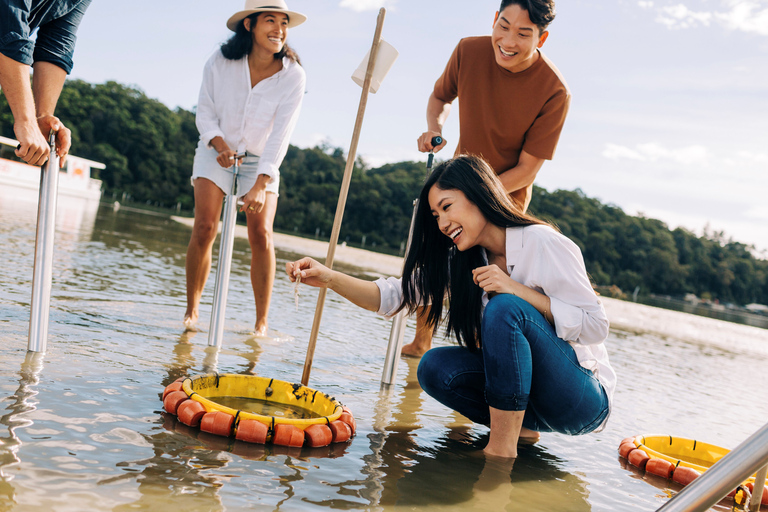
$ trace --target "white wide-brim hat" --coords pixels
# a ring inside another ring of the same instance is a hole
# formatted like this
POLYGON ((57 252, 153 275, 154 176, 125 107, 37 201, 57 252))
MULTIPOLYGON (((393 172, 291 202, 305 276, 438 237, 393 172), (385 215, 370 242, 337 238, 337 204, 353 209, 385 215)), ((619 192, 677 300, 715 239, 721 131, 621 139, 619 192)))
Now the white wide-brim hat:
POLYGON ((286 14, 289 18, 288 27, 294 27, 299 25, 306 21, 307 17, 303 14, 289 10, 284 0, 245 0, 244 9, 236 13, 230 17, 226 24, 230 30, 236 31, 238 24, 245 18, 253 14, 260 12, 281 12, 286 14))

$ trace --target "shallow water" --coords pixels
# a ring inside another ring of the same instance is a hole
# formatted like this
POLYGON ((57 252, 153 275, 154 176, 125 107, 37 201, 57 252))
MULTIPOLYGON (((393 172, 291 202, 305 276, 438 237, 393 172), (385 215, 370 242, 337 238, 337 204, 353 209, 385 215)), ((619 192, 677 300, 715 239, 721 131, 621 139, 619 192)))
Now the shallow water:
POLYGON ((300 407, 277 403, 266 400, 242 397, 226 396, 222 397, 210 397, 209 400, 225 407, 235 410, 270 417, 278 417, 292 419, 309 419, 322 417, 320 415, 309 410, 300 407))
MULTIPOLYGON (((328 293, 309 385, 337 398, 354 412, 359 430, 350 443, 323 449, 301 450, 251 445, 199 433, 164 413, 160 399, 163 387, 178 377, 212 371, 261 375, 294 382, 300 380, 318 292, 303 286, 297 312, 291 283, 278 271, 269 326, 280 335, 272 339, 249 336, 255 315, 249 279, 247 242, 236 240, 223 347, 219 352, 207 349, 207 332, 182 333, 185 252, 190 230, 163 216, 101 207, 96 216, 75 208, 59 212, 48 348, 43 356, 26 353, 36 214, 35 199, 0 193, 0 459, 0 510, 88 511, 93 510, 400 510, 653 511, 680 488, 630 468, 617 455, 619 440, 634 434, 672 434, 733 448, 767 421, 768 347, 750 345, 725 347, 612 330, 608 345, 620 381, 611 418, 605 431, 577 438, 545 433, 538 445, 523 448, 513 468, 486 461, 478 453, 487 439, 487 429, 473 424, 436 403, 421 391, 415 377, 417 361, 402 358, 395 386, 381 391, 379 382, 391 323, 328 293)), ((204 295, 203 319, 209 318, 213 275, 204 295)), ((279 269, 290 255, 279 254, 279 269)), ((414 334, 409 323, 406 339, 414 334)))

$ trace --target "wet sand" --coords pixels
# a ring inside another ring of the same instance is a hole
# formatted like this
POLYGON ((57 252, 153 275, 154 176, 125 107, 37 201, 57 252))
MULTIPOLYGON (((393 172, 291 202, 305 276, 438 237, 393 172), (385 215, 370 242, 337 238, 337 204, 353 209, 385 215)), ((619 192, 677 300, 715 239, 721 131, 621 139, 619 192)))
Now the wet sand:
MULTIPOLYGON (((719 346, 725 349, 736 344, 743 345, 745 340, 750 340, 755 343, 755 349, 762 353, 768 352, 768 330, 651 306, 604 297, 603 302, 613 328, 634 333, 648 333, 663 337, 670 337, 689 342, 719 346)), ((334 262, 359 268, 376 275, 388 276, 401 274, 403 258, 341 245, 336 248, 334 262)), ((280 233, 274 233, 275 246, 281 250, 300 255, 307 255, 324 262, 327 252, 329 243, 280 233)), ((235 237, 248 238, 245 226, 237 225, 235 237)), ((173 216, 173 220, 192 227, 193 219, 173 216)))

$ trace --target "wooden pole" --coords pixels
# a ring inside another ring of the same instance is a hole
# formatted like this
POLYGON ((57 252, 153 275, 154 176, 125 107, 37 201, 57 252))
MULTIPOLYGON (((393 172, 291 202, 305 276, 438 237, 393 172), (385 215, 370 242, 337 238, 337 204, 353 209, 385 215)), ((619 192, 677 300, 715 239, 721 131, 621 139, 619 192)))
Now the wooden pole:
MULTIPOLYGON (((371 49, 356 120, 343 178, 325 264, 329 268, 333 268, 333 261, 337 244, 352 174, 354 167, 359 139, 376 59, 380 43, 384 18, 386 12, 385 8, 381 8, 378 15, 376 28, 371 49)), ((308 385, 309 376, 313 360, 327 289, 320 287, 317 304, 301 381, 304 386, 308 385)))

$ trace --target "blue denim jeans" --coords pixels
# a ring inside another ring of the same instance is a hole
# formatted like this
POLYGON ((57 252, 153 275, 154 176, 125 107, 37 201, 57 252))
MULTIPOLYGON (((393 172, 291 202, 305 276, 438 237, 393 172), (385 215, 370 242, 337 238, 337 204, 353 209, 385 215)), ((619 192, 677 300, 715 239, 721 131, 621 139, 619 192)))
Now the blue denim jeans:
POLYGON ((477 423, 490 425, 489 407, 507 411, 525 411, 523 426, 532 430, 577 435, 591 432, 601 425, 609 411, 608 398, 602 386, 592 372, 580 366, 573 348, 565 341, 557 337, 555 330, 534 307, 515 295, 501 294, 492 298, 486 307, 482 322, 482 348, 474 353, 459 346, 434 348, 423 356, 418 369, 418 380, 424 391, 444 405, 457 411, 477 423))
POLYGON ((30 66, 35 62, 43 61, 52 63, 69 73, 73 65, 72 57, 75 46, 77 29, 87 8, 92 0, 11 0, 0 3, 0 53, 7 57, 30 66), (38 28, 36 39, 32 41, 32 33, 38 28))

